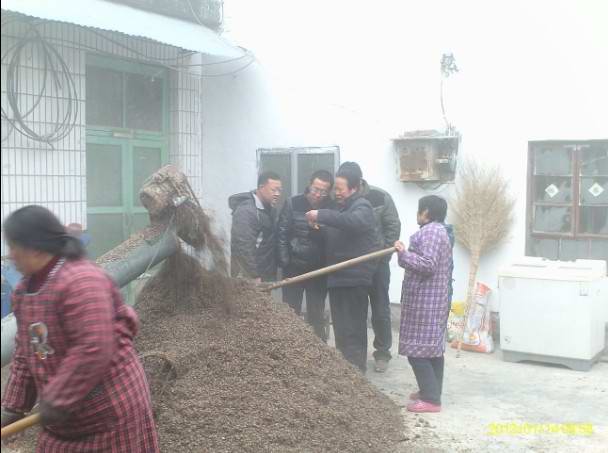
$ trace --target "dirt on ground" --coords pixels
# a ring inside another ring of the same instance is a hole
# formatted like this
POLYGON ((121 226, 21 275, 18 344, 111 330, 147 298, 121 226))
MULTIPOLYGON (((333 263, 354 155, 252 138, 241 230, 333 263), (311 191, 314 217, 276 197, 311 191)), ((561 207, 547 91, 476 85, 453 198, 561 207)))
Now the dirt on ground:
POLYGON ((280 452, 390 452, 406 438, 398 407, 382 394, 330 347, 321 342, 300 318, 285 305, 274 302, 270 295, 246 281, 231 279, 207 272, 193 259, 183 253, 168 260, 158 274, 145 287, 139 297, 138 306, 142 323, 137 343, 149 376, 162 450, 166 452, 188 451, 213 452, 273 451, 280 452))

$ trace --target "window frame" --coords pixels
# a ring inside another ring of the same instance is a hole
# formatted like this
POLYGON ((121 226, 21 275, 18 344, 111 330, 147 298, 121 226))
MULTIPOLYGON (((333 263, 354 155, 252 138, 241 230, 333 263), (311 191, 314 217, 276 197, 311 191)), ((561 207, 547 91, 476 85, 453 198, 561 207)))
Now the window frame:
POLYGON ((333 154, 334 158, 334 173, 338 170, 340 163, 340 149, 338 145, 329 145, 331 146, 316 147, 312 147, 260 148, 256 149, 256 166, 259 174, 262 167, 262 155, 290 155, 290 171, 291 187, 290 189, 292 197, 298 194, 298 155, 325 154, 333 154))
MULTIPOLYGON (((580 173, 581 167, 581 150, 595 143, 608 145, 608 140, 603 139, 599 140, 553 140, 529 141, 528 146, 527 196, 526 205, 526 224, 528 240, 537 239, 552 239, 587 240, 608 240, 608 234, 585 233, 581 231, 580 221, 581 217, 581 207, 586 206, 581 204, 581 182, 583 177, 580 173), (535 165, 534 154, 539 145, 557 145, 567 148, 571 148, 571 168, 572 200, 569 204, 563 203, 550 203, 536 202, 536 180, 534 172, 535 165), (571 229, 569 233, 547 232, 538 231, 534 230, 535 210, 536 206, 569 206, 572 210, 571 229)), ((604 203, 598 206, 603 207, 604 203)))
POLYGON ((91 136, 97 136, 114 137, 134 139, 160 139, 166 141, 169 131, 169 77, 167 69, 162 67, 147 64, 135 61, 118 58, 108 57, 90 53, 86 54, 86 66, 94 66, 103 69, 107 69, 116 71, 122 74, 123 93, 122 106, 123 120, 123 127, 117 127, 102 125, 90 124, 86 123, 87 134, 91 136), (124 88, 126 84, 125 74, 135 74, 147 76, 152 76, 162 81, 162 109, 161 130, 156 131, 152 130, 138 129, 127 128, 124 124, 126 120, 126 101, 124 88))

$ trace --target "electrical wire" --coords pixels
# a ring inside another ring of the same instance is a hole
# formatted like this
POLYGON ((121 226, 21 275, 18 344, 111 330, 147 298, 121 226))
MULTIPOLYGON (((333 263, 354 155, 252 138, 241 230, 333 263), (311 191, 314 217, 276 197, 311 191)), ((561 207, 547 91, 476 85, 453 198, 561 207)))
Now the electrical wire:
POLYGON ((199 24, 199 25, 204 26, 203 22, 202 22, 197 13, 196 13, 190 0, 184 0, 187 4, 192 14, 195 19, 199 24))
POLYGON ((164 63, 135 50, 128 46, 95 30, 88 30, 88 31, 113 44, 146 59, 150 62, 166 68, 172 71, 186 75, 195 78, 208 78, 229 76, 234 75, 244 70, 253 64, 257 59, 252 52, 248 51, 241 56, 236 58, 217 62, 196 64, 181 66, 176 66, 164 63), (216 65, 239 60, 246 57, 250 57, 252 59, 241 67, 235 70, 222 73, 212 74, 202 74, 189 71, 182 68, 187 67, 202 67, 216 65))
MULTIPOLYGON (((243 48, 244 54, 238 57, 214 62, 205 63, 185 64, 170 65, 164 61, 174 60, 199 53, 193 51, 186 55, 182 55, 174 57, 151 57, 117 40, 112 38, 101 32, 89 27, 83 27, 86 31, 135 55, 139 58, 145 60, 150 63, 158 65, 178 73, 183 74, 196 79, 213 78, 235 75, 243 71, 257 61, 255 55, 249 50, 243 48), (203 74, 190 71, 184 68, 189 68, 215 66, 239 61, 246 58, 250 58, 250 60, 242 66, 234 70, 212 74, 203 74)), ((3 28, 7 23, 14 22, 25 22, 32 26, 35 21, 28 19, 15 16, 4 21, 3 28)), ((79 43, 77 48, 87 49, 99 54, 103 54, 115 56, 112 52, 104 52, 97 48, 79 43)), ((47 37, 47 41, 54 41, 61 45, 65 46, 64 42, 47 37)))
MULTIPOLYGON (((2 18, 2 29, 14 22, 24 23, 28 28, 24 36, 14 38, 18 41, 4 52, 1 59, 2 64, 10 57, 7 65, 6 84, 7 101, 10 108, 5 109, 1 106, 1 117, 11 127, 0 141, 5 142, 13 130, 35 141, 46 143, 53 148, 53 143, 59 141, 68 136, 77 123, 79 101, 75 82, 70 69, 58 50, 52 45, 51 41, 59 41, 59 45, 66 46, 62 41, 43 37, 36 26, 41 22, 10 15, 2 18), (43 60, 43 77, 41 86, 38 92, 33 94, 34 101, 31 107, 24 112, 20 106, 22 71, 24 67, 21 63, 28 49, 37 49, 43 60), (35 131, 28 123, 31 116, 45 98, 55 98, 54 108, 58 120, 51 132, 43 133, 35 131), (61 91, 63 96, 46 94, 54 87, 57 92, 61 91), (12 111, 12 116, 8 113, 12 111)), ((224 77, 240 73, 257 61, 253 53, 245 49, 244 54, 236 58, 214 62, 184 65, 171 65, 164 62, 170 60, 177 60, 188 55, 180 55, 169 58, 151 58, 147 55, 104 34, 90 28, 85 29, 91 33, 148 61, 178 73, 197 79, 224 77), (247 57, 251 60, 235 70, 213 74, 196 73, 184 68, 213 66, 239 61, 247 57)), ((78 49, 86 48, 97 53, 114 55, 90 46, 79 44, 78 49)), ((198 53, 192 51, 190 55, 198 53)))
MULTIPOLYGON (((201 79, 207 77, 221 77, 240 72, 257 61, 254 54, 250 51, 246 51, 247 53, 237 58, 215 62, 173 66, 157 61, 160 60, 166 60, 180 58, 179 57, 152 59, 146 56, 146 64, 153 64, 169 70, 187 75, 191 77, 201 79), (252 57, 251 61, 236 70, 225 73, 211 74, 202 74, 188 71, 180 68, 193 67, 200 67, 216 65, 237 61, 246 57, 252 57)), ((77 45, 72 45, 65 41, 52 38, 46 38, 49 42, 54 42, 63 47, 75 50, 87 50, 98 55, 102 55, 116 58, 116 54, 111 52, 100 50, 99 48, 80 43, 77 45)), ((103 38, 137 54, 144 55, 125 45, 106 37, 103 38)), ((19 37, 5 34, 2 37, 9 37, 19 39, 19 37)), ((142 61, 138 60, 139 64, 142 61)))
POLYGON ((69 67, 57 49, 47 41, 43 37, 32 23, 28 23, 29 27, 25 35, 6 51, 1 60, 3 64, 8 59, 6 78, 6 90, 7 102, 10 110, 0 106, 2 119, 9 123, 17 132, 35 141, 46 143, 53 148, 52 143, 59 141, 69 135, 76 124, 78 115, 79 101, 75 82, 69 67), (43 63, 42 71, 43 75, 38 92, 32 93, 34 101, 31 107, 24 111, 19 102, 23 95, 21 83, 23 78, 21 71, 25 68, 21 61, 25 59, 28 48, 32 55, 35 49, 43 63), (29 124, 33 113, 45 99, 55 99, 54 109, 57 120, 50 132, 42 133, 33 129, 29 124), (55 88, 56 94, 52 95, 47 92, 55 88))
MULTIPOLYGON (((6 141, 13 129, 35 141, 46 143, 53 148, 53 143, 67 137, 76 124, 78 113, 79 99, 72 73, 60 54, 50 41, 60 41, 59 45, 66 46, 59 40, 44 38, 35 26, 42 22, 11 15, 4 15, 2 22, 3 29, 12 22, 23 22, 29 27, 24 37, 16 37, 17 43, 10 47, 2 57, 2 63, 12 55, 8 64, 6 84, 7 100, 13 115, 2 107, 1 112, 2 119, 10 126, 8 133, 2 138, 2 142, 6 141), (44 75, 40 89, 34 96, 34 102, 27 111, 23 112, 19 105, 21 82, 22 59, 30 45, 39 50, 44 62, 43 69, 44 75), (40 105, 45 97, 54 98, 58 121, 52 131, 44 134, 37 132, 27 124, 29 118, 40 105), (64 96, 47 96, 47 90, 52 88, 64 92, 64 96), (62 105, 66 106, 64 114, 61 114, 62 105)), ((85 29, 91 33, 125 50, 168 69, 198 79, 230 76, 240 73, 257 61, 254 55, 248 49, 240 57, 214 62, 173 66, 163 61, 176 60, 189 55, 180 55, 169 58, 151 58, 147 55, 104 34, 90 28, 85 29), (251 60, 235 70, 213 74, 203 74, 192 72, 183 68, 214 66, 239 61, 247 57, 251 60)), ((97 53, 113 54, 88 46, 79 44, 79 49, 86 48, 97 53)), ((198 52, 190 52, 191 55, 198 52)))
MULTIPOLYGON (((200 67, 213 66, 238 61, 244 58, 249 57, 256 58, 251 51, 245 49, 244 54, 238 57, 230 59, 207 63, 203 63, 180 65, 176 66, 163 63, 160 60, 169 60, 174 58, 150 58, 147 54, 140 52, 125 44, 117 40, 110 37, 103 33, 93 29, 87 28, 87 31, 121 48, 151 62, 159 64, 173 70, 180 71, 184 67, 200 67)), ((194 76, 200 76, 202 74, 188 73, 194 76)), ((195 55, 197 52, 193 52, 195 55)))

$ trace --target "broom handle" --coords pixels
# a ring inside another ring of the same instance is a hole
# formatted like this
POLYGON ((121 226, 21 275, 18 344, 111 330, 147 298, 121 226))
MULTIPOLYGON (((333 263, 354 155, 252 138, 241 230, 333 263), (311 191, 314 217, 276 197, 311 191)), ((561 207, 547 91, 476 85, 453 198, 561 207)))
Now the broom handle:
POLYGON ((271 290, 298 283, 347 268, 364 262, 390 255, 396 251, 395 246, 374 252, 332 265, 300 275, 282 280, 267 286, 263 289, 271 290))
POLYGON ((37 414, 30 415, 11 424, 6 426, 1 429, 1 439, 3 440, 8 437, 18 433, 22 431, 39 423, 40 421, 40 414, 36 413, 37 414))

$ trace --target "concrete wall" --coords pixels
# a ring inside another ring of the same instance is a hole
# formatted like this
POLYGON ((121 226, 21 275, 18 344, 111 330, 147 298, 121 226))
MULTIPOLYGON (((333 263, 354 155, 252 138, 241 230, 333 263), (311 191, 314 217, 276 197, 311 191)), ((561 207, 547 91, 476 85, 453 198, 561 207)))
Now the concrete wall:
MULTIPOLYGON (((402 238, 406 240, 416 230, 415 215, 417 199, 429 192, 449 197, 453 187, 446 185, 434 193, 398 181, 390 139, 406 130, 443 128, 438 98, 440 56, 445 51, 454 52, 461 71, 447 81, 446 94, 449 118, 463 135, 461 154, 489 163, 498 163, 511 182, 512 193, 517 197, 516 222, 509 241, 482 259, 479 279, 495 289, 499 267, 524 254, 527 144, 529 140, 608 138, 605 107, 608 103, 608 38, 597 17, 607 10, 598 2, 596 12, 589 3, 540 2, 533 7, 527 2, 498 2, 467 4, 448 2, 379 2, 372 13, 339 1, 339 7, 327 5, 321 16, 312 1, 297 7, 266 1, 277 14, 262 15, 260 5, 236 1, 228 11, 233 38, 257 53, 265 66, 254 66, 230 79, 205 81, 203 181, 203 203, 213 209, 223 228, 229 230, 230 218, 226 204, 227 195, 254 187, 256 173, 255 150, 261 147, 339 145, 342 159, 360 162, 366 179, 392 193, 404 224, 402 238)), ((455 299, 464 299, 469 256, 458 246, 455 253, 455 299)), ((390 299, 398 302, 402 272, 394 263, 390 299)))

